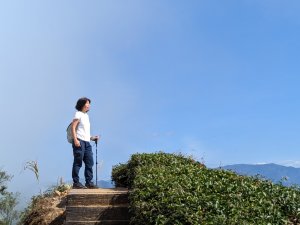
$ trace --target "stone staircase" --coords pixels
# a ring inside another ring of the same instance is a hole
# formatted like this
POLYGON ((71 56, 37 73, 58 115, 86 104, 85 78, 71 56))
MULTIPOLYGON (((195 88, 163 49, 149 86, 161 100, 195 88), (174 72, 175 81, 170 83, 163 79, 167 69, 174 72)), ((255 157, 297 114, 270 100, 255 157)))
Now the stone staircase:
POLYGON ((121 225, 128 225, 130 217, 129 213, 128 204, 128 190, 123 188, 115 188, 107 189, 100 188, 98 189, 72 189, 67 196, 66 214, 66 218, 65 225, 121 225))

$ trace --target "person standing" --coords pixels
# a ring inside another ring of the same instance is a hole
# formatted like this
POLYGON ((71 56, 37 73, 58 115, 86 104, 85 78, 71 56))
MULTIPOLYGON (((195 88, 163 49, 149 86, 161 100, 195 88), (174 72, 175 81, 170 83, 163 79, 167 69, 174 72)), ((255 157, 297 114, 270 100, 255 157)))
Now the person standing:
POLYGON ((91 136, 90 131, 90 124, 89 117, 87 113, 89 111, 90 107, 91 100, 85 97, 82 98, 78 99, 77 103, 75 107, 77 111, 76 112, 72 122, 72 131, 73 141, 72 145, 74 158, 72 170, 73 188, 77 189, 92 188, 98 188, 93 182, 93 164, 94 166, 92 147, 89 141, 98 141, 100 136, 91 136), (84 174, 85 178, 85 187, 79 180, 79 171, 82 166, 82 162, 84 162, 85 166, 84 174))

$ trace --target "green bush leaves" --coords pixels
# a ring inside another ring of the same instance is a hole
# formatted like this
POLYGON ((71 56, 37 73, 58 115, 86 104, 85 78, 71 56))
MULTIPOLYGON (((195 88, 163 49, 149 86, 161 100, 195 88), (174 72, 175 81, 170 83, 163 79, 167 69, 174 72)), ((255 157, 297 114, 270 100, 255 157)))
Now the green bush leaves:
POLYGON ((131 224, 183 224, 244 225, 291 224, 300 224, 300 191, 298 187, 287 188, 280 184, 276 184, 258 177, 249 177, 237 175, 236 173, 228 171, 208 169, 202 164, 182 155, 170 154, 160 152, 152 154, 138 154, 132 155, 131 159, 125 164, 119 164, 113 168, 112 179, 118 186, 127 186, 131 188, 130 197, 130 206, 132 214, 131 224))

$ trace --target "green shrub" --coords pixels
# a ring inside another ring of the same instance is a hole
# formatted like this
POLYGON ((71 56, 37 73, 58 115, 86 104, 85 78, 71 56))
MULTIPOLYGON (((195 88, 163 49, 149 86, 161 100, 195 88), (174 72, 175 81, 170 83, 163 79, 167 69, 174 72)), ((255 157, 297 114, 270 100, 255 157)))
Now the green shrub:
POLYGON ((114 181, 116 187, 127 187, 128 185, 128 178, 127 180, 128 175, 127 172, 128 172, 127 168, 127 164, 118 164, 112 168, 112 174, 111 178, 113 182, 114 181))
POLYGON ((150 154, 138 154, 132 155, 131 159, 125 164, 120 164, 120 168, 114 167, 112 179, 116 182, 115 178, 124 185, 127 184, 131 190, 130 195, 130 206, 132 214, 131 224, 194 224, 237 225, 300 224, 300 191, 298 187, 287 188, 280 184, 274 184, 270 181, 261 179, 257 177, 251 177, 241 176, 229 171, 217 170, 209 169, 200 163, 190 158, 180 155, 161 153, 150 154))
POLYGON ((17 193, 9 192, 7 189, 7 182, 9 182, 10 181, 12 177, 5 172, 0 169, 0 225, 9 225, 13 224, 18 217, 19 213, 16 209, 16 207, 18 203, 19 195, 21 194, 17 193))

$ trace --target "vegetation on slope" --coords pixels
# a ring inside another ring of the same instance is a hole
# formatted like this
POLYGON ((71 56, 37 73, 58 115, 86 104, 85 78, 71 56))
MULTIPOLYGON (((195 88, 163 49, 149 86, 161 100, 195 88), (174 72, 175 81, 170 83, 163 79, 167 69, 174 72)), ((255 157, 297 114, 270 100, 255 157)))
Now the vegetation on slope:
POLYGON ((36 196, 32 196, 31 202, 26 209, 22 212, 20 220, 19 225, 61 225, 64 223, 65 217, 66 200, 66 196, 71 187, 71 186, 67 184, 61 183, 61 184, 53 187, 44 193, 36 196))
POLYGON ((17 193, 9 192, 7 189, 7 184, 6 184, 12 177, 8 175, 5 171, 0 170, 0 225, 11 225, 18 217, 18 213, 15 208, 17 206, 18 202, 18 198, 19 194, 17 193))
POLYGON ((300 224, 300 191, 298 187, 286 187, 280 184, 275 184, 270 181, 255 177, 241 176, 229 171, 208 169, 202 164, 196 161, 191 158, 173 154, 160 153, 151 154, 138 154, 132 155, 131 159, 126 163, 117 165, 113 168, 112 179, 117 186, 128 186, 132 190, 130 194, 130 206, 132 214, 131 224, 219 224, 227 225, 288 224, 300 224))

